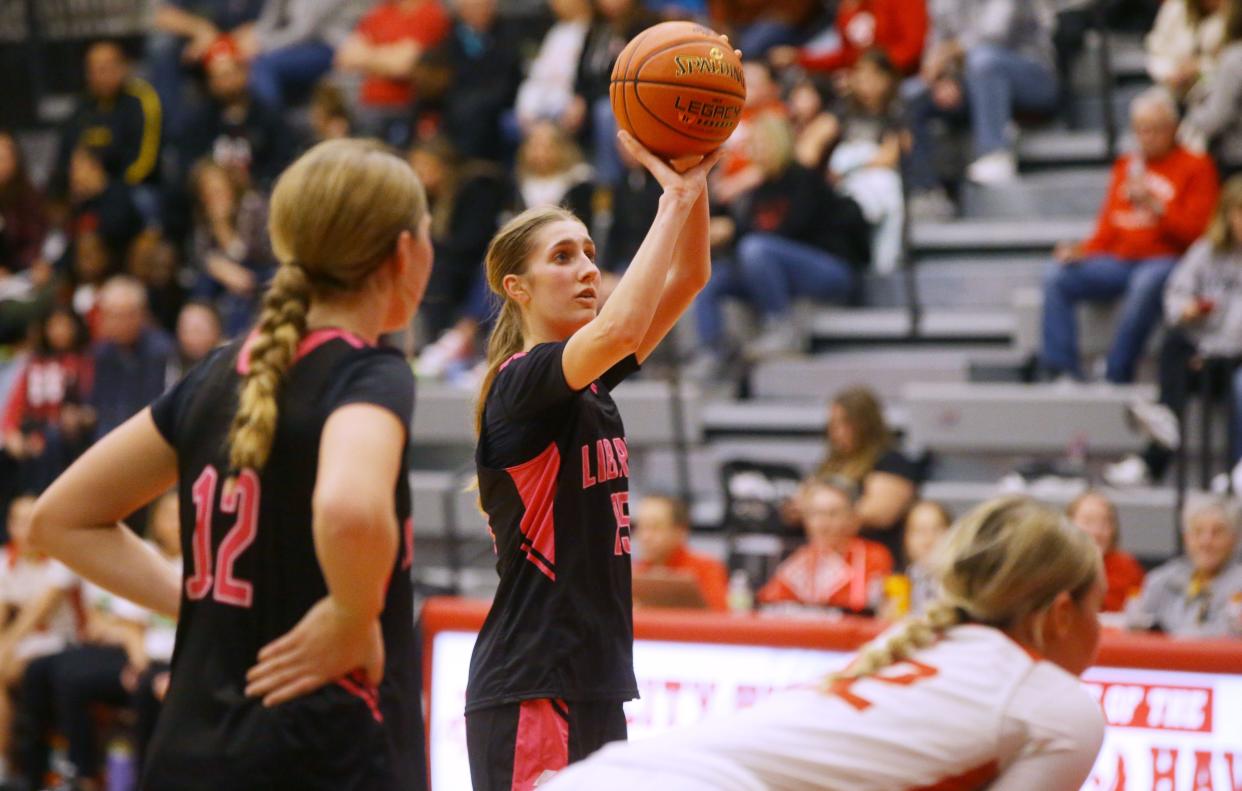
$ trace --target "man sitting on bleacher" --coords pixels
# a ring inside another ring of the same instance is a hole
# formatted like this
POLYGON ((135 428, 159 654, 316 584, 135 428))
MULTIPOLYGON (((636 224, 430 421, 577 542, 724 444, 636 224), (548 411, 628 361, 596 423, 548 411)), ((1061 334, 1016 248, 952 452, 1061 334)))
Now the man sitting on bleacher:
POLYGON ((1161 320, 1163 287, 1179 257, 1203 233, 1216 202, 1219 188, 1215 167, 1208 157, 1191 152, 1177 143, 1178 110, 1169 93, 1155 87, 1138 96, 1131 105, 1131 125, 1139 150, 1121 155, 1114 164, 1110 185, 1093 235, 1082 243, 1058 243, 1044 282, 1042 363, 1049 376, 1081 379, 1075 307, 1078 302, 1107 302, 1123 298, 1117 333, 1108 354, 1106 376, 1111 383, 1133 382, 1136 366, 1150 332, 1161 320))
POLYGON ((1242 637, 1242 565, 1235 556, 1242 516, 1235 500, 1213 499, 1191 499, 1184 510, 1182 535, 1186 553, 1169 561, 1148 574, 1138 599, 1127 607, 1127 625, 1133 630, 1155 630, 1179 637, 1242 637))

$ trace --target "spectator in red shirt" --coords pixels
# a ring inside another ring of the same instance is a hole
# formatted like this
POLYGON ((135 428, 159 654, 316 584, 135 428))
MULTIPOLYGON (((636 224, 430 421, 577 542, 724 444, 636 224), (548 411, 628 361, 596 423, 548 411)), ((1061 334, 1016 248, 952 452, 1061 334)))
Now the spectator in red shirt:
POLYGON ((834 477, 809 479, 799 495, 803 526, 809 541, 779 565, 773 576, 758 592, 758 601, 763 604, 794 603, 839 609, 854 613, 875 613, 883 602, 883 581, 893 570, 893 558, 884 545, 858 538, 861 522, 854 507, 858 490, 847 481, 834 477))
POLYGON ((1101 550, 1108 587, 1101 609, 1105 612, 1122 612, 1128 599, 1140 594, 1146 572, 1133 556, 1119 549, 1119 521, 1115 504, 1101 492, 1089 490, 1075 498, 1069 505, 1066 514, 1071 521, 1090 535, 1101 550))
POLYGON ((384 0, 363 17, 354 31, 336 51, 334 64, 338 70, 363 75, 358 98, 357 121, 363 134, 377 137, 394 146, 405 147, 410 141, 410 113, 415 98, 412 80, 413 72, 423 53, 439 44, 448 33, 451 23, 449 15, 438 0, 384 0))
POLYGON ((1217 200, 1219 185, 1215 167, 1207 157, 1190 151, 1177 143, 1178 113, 1173 98, 1162 88, 1153 88, 1138 96, 1131 105, 1131 124, 1139 150, 1120 156, 1113 167, 1111 182, 1093 236, 1081 243, 1058 243, 1044 282, 1042 363, 1049 375, 1081 378, 1075 310, 1076 303, 1123 300, 1118 330, 1107 358, 1107 380, 1114 383, 1131 383, 1148 336, 1161 319, 1163 287, 1179 257, 1204 232, 1217 200))
POLYGON ((68 307, 54 308, 39 324, 37 347, 18 375, 8 402, 0 418, 0 431, 7 454, 18 462, 18 474, 23 491, 42 491, 89 444, 93 419, 87 401, 91 389, 93 368, 87 345, 89 339, 84 322, 68 307))
POLYGON ((826 48, 817 47, 815 39, 800 48, 781 46, 769 50, 769 58, 776 67, 784 67, 795 63, 809 71, 831 73, 841 72, 853 66, 864 52, 874 47, 883 50, 898 71, 907 76, 917 72, 927 34, 928 23, 926 0, 842 0, 836 12, 834 46, 826 48))
POLYGON ((705 602, 710 609, 720 611, 727 610, 727 574, 725 566, 718 559, 690 550, 687 544, 690 528, 688 510, 683 502, 671 496, 649 495, 642 500, 636 512, 634 539, 638 546, 638 559, 634 564, 634 576, 664 571, 668 573, 693 577, 705 602))

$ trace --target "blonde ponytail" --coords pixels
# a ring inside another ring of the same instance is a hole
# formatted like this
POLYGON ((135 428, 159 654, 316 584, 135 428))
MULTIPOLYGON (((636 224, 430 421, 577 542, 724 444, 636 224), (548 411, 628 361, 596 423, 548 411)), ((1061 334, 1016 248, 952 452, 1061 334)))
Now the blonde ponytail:
POLYGON ((427 209, 423 186, 405 161, 376 141, 351 139, 328 141, 314 146, 281 174, 273 191, 269 216, 269 231, 274 252, 281 263, 265 296, 256 329, 248 344, 249 364, 240 387, 238 406, 229 434, 230 464, 234 472, 247 468, 261 469, 269 458, 278 423, 278 403, 284 376, 297 357, 298 347, 307 330, 307 315, 314 300, 357 291, 386 260, 391 260, 402 232, 418 234, 427 209))
POLYGON ((503 284, 505 276, 524 273, 533 247, 535 233, 547 224, 558 221, 580 221, 573 213, 560 207, 537 207, 523 212, 512 219, 499 230, 489 245, 485 259, 485 274, 489 288, 501 301, 501 309, 489 337, 486 360, 487 368, 475 406, 474 422, 476 435, 481 434, 486 400, 496 377, 505 361, 524 348, 525 339, 522 319, 519 306, 507 297, 503 284))
MULTIPOLYGON (((1077 602, 1095 584, 1101 571, 1099 553, 1092 540, 1055 511, 1024 497, 1004 497, 985 502, 960 519, 948 533, 935 561, 942 594, 921 616, 914 616, 865 646, 846 669, 829 677, 822 686, 829 689, 834 681, 870 675, 885 667, 909 658, 918 650, 930 646, 952 627, 964 622, 983 623, 1003 629, 1012 627, 1031 614, 1040 619, 1057 595, 1067 590, 1077 602)), ((1036 642, 1042 637, 1042 627, 1035 630, 1036 642)))

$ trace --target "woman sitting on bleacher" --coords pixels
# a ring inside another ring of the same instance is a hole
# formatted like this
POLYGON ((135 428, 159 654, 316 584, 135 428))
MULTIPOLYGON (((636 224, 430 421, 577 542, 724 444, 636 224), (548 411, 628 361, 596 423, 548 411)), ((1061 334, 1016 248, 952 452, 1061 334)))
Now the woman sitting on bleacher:
POLYGON ((1218 392, 1230 386, 1233 391, 1231 467, 1242 458, 1242 368, 1235 371, 1231 381, 1226 381, 1226 367, 1205 367, 1205 361, 1216 359, 1228 361, 1242 357, 1242 175, 1227 181, 1205 237, 1194 244, 1174 270, 1164 292, 1165 335, 1159 356, 1159 403, 1137 402, 1130 405, 1130 415, 1151 440, 1142 456, 1133 455, 1105 469, 1105 479, 1116 486, 1140 485, 1162 479, 1182 438, 1178 418, 1191 394, 1199 389, 1201 376, 1212 377, 1206 384, 1218 392))
POLYGON ((780 564, 772 577, 758 592, 758 602, 767 605, 787 603, 833 608, 854 613, 877 613, 883 603, 883 582, 893 569, 892 556, 884 546, 859 537, 860 519, 855 507, 857 491, 848 481, 829 476, 812 478, 804 484, 798 496, 807 543, 780 564))
POLYGON ((1185 507, 1182 532, 1185 553, 1152 571, 1147 577, 1140 596, 1132 606, 1127 608, 1127 622, 1130 629, 1159 631, 1178 637, 1242 637, 1242 564, 1234 557, 1242 518, 1237 501, 1213 498, 1208 500, 1192 499, 1185 507))
POLYGON ((1090 535, 1101 551, 1108 588, 1101 607, 1102 612, 1121 612, 1129 600, 1141 591, 1144 578, 1144 569, 1133 556, 1119 548, 1119 521, 1115 504, 1100 491, 1087 490, 1074 499, 1067 507, 1066 514, 1070 521, 1090 535))
POLYGON ((917 472, 913 463, 897 450, 878 398, 869 388, 858 386, 841 391, 830 404, 827 428, 828 454, 816 472, 820 476, 831 475, 843 477, 857 487, 859 494, 855 508, 864 536, 884 545, 895 558, 901 553, 903 521, 917 494, 917 472))

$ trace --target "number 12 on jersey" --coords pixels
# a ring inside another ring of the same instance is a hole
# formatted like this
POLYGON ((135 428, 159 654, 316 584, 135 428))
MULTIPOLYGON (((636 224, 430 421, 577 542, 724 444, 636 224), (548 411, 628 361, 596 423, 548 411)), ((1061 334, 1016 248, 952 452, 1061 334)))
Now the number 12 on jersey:
POLYGON ((257 532, 260 500, 260 483, 257 473, 249 469, 241 471, 232 487, 227 487, 220 501, 220 512, 237 516, 234 524, 220 543, 216 553, 213 573, 212 540, 212 526, 219 474, 214 466, 208 464, 191 489, 195 512, 195 522, 192 540, 192 572, 185 582, 186 595, 191 600, 202 600, 211 592, 215 601, 228 605, 247 608, 253 603, 253 585, 234 576, 234 566, 237 559, 253 542, 257 532))

